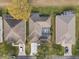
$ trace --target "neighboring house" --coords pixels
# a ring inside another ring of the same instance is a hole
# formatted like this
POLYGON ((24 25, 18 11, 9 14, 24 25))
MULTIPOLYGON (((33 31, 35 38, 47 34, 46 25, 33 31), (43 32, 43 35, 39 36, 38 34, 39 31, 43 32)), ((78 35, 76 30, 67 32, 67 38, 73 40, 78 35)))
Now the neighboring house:
POLYGON ((40 40, 44 41, 48 41, 46 40, 50 39, 50 33, 51 21, 51 17, 48 15, 44 15, 37 13, 32 13, 30 18, 29 21, 29 36, 32 42, 36 42, 40 40))
POLYGON ((4 24, 3 28, 4 32, 3 30, 4 34, 3 32, 4 36, 3 37, 5 41, 9 42, 7 43, 12 43, 12 46, 17 46, 19 51, 18 54, 18 56, 23 56, 19 58, 19 57, 16 59, 24 59, 26 56, 25 49, 26 35, 26 22, 24 21, 14 19, 11 15, 9 15, 5 14, 4 16, 3 14, 3 26, 4 24), (16 43, 18 44, 15 44, 16 43), (24 56, 25 56, 25 57, 24 58, 24 56))
POLYGON ((65 11, 63 14, 59 15, 56 16, 56 43, 59 44, 60 44, 65 47, 66 51, 67 49, 68 51, 69 52, 63 55, 68 56, 72 55, 72 45, 75 44, 75 21, 76 17, 74 13, 71 11, 65 11))
POLYGON ((4 42, 3 41, 3 23, 2 16, 0 16, 0 43, 4 42))
POLYGON ((4 40, 10 42, 18 42, 20 40, 24 42, 25 44, 26 38, 26 22, 24 21, 14 19, 13 17, 7 14, 4 14, 3 17, 3 23, 4 27, 3 25, 4 31, 3 30, 4 34, 4 40))
POLYGON ((51 37, 50 33, 51 21, 51 17, 48 15, 44 15, 37 13, 32 13, 30 18, 29 21, 29 38, 31 41, 31 51, 30 55, 33 56, 37 54, 37 50, 38 46, 39 45, 41 44, 38 42, 44 41, 42 42, 47 42, 51 37), (38 43, 39 43, 39 44, 38 44, 38 43))

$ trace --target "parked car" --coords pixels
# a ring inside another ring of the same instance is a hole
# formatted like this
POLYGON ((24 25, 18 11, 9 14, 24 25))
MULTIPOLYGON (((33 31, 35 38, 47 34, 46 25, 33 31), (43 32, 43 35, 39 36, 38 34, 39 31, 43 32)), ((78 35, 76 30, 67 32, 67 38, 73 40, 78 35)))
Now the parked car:
POLYGON ((65 47, 65 53, 68 53, 68 47, 65 47))

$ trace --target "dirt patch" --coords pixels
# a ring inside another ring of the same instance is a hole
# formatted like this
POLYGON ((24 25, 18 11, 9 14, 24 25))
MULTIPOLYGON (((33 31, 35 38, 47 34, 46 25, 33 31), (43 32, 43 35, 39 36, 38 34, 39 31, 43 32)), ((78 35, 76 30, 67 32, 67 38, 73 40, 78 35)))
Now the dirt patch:
POLYGON ((9 0, 0 0, 0 7, 3 7, 9 5, 11 1, 9 0))
POLYGON ((73 6, 79 5, 79 0, 30 0, 30 3, 35 6, 65 6, 72 5, 70 6, 74 5, 73 6))

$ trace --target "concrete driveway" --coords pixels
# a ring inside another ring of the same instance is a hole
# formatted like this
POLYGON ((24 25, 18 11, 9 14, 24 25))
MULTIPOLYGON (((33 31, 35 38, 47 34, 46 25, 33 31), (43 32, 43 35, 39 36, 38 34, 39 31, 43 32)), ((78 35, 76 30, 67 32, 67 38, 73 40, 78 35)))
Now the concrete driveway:
POLYGON ((64 44, 64 52, 64 56, 72 56, 72 45, 70 44, 64 44), (69 48, 68 49, 68 52, 65 52, 66 51, 65 47, 69 48))
POLYGON ((25 49, 25 44, 19 44, 19 52, 18 56, 26 56, 25 49))

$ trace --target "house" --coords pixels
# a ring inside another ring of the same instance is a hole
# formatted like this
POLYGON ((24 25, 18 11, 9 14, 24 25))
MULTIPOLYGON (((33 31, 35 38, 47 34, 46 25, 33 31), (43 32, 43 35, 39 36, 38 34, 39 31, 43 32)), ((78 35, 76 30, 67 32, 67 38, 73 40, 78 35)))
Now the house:
POLYGON ((65 56, 71 56, 72 55, 72 45, 75 44, 75 20, 76 20, 76 18, 74 12, 71 11, 66 11, 62 14, 61 15, 58 15, 56 16, 56 42, 57 44, 60 44, 65 47, 66 49, 68 49, 68 53, 66 53, 64 54, 65 56), (67 48, 66 47, 67 47, 67 48))
POLYGON ((26 37, 26 22, 21 20, 17 20, 12 17, 12 16, 8 14, 4 14, 3 17, 3 23, 4 27, 3 25, 3 30, 4 34, 3 32, 4 36, 3 37, 5 41, 9 42, 7 43, 12 43, 12 46, 14 46, 18 47, 18 51, 19 49, 17 59, 26 59, 25 47, 26 37), (16 44, 15 45, 15 43, 16 43, 16 44))
POLYGON ((29 21, 29 36, 32 42, 36 42, 40 40, 41 41, 46 41, 51 38, 49 37, 51 36, 50 33, 51 21, 51 17, 48 15, 43 15, 39 13, 32 13, 30 18, 29 21))
POLYGON ((39 44, 37 43, 40 41, 46 41, 47 43, 48 39, 52 38, 50 37, 50 33, 51 21, 51 17, 48 15, 44 15, 37 13, 32 13, 30 18, 29 21, 29 37, 32 43, 31 44, 31 54, 30 55, 32 56, 36 54, 37 54, 37 49, 39 44))
POLYGON ((30 18, 29 21, 29 38, 31 41, 31 51, 30 55, 33 56, 37 54, 37 49, 39 44, 40 46, 40 43, 38 42, 44 41, 42 42, 47 42, 51 37, 50 33, 51 21, 51 17, 48 15, 44 15, 37 13, 32 13, 30 18))
POLYGON ((4 24, 3 28, 4 32, 3 30, 4 34, 4 40, 8 42, 12 42, 10 43, 14 42, 17 42, 21 39, 25 44, 26 38, 26 22, 24 21, 14 19, 11 15, 5 14, 3 16, 3 26, 4 24))
POLYGON ((4 42, 3 41, 3 23, 2 16, 0 16, 0 43, 4 42))

